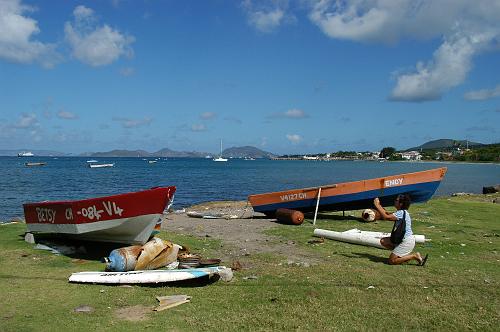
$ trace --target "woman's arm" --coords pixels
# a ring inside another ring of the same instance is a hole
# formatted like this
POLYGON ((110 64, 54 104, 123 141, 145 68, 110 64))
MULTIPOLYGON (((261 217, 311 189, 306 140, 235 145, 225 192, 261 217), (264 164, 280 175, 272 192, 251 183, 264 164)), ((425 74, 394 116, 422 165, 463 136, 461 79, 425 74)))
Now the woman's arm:
POLYGON ((381 216, 384 220, 397 221, 398 219, 394 214, 390 214, 382 207, 380 203, 379 198, 375 198, 374 201, 374 205, 377 210, 381 215, 381 216))

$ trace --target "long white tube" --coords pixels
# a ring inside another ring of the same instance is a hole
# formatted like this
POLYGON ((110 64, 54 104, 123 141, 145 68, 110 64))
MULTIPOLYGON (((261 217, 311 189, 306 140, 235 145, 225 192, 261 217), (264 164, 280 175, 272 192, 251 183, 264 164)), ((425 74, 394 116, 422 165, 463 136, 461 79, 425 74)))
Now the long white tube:
MULTIPOLYGON (((385 249, 380 243, 380 238, 390 236, 390 233, 376 232, 362 231, 355 229, 350 230, 343 232, 338 232, 321 229, 314 229, 314 236, 319 237, 323 237, 339 241, 344 242, 369 246, 385 249)), ((425 243, 425 235, 415 235, 416 243, 425 243)))

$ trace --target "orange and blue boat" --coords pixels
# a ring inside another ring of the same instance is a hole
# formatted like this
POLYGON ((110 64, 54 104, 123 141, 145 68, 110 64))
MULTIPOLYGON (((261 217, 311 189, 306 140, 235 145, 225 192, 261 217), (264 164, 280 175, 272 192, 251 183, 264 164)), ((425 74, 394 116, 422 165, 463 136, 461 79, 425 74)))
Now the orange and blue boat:
POLYGON ((317 205, 319 211, 339 211, 354 210, 373 207, 373 199, 378 197, 384 207, 393 205, 396 197, 400 194, 409 194, 413 203, 425 202, 431 198, 437 189, 445 175, 447 168, 438 168, 424 171, 394 175, 372 179, 334 184, 324 185, 324 186, 289 190, 285 191, 251 195, 247 198, 255 211, 263 213, 272 217, 278 208, 284 208, 307 212, 315 211, 317 205))

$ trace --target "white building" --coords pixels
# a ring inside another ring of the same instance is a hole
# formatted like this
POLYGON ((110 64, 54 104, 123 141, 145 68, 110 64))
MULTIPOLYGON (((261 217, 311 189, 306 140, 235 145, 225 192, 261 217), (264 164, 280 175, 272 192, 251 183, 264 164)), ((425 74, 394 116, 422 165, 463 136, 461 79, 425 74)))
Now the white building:
POLYGON ((422 156, 418 151, 407 151, 409 152, 405 152, 401 153, 402 158, 406 160, 421 160, 422 156))

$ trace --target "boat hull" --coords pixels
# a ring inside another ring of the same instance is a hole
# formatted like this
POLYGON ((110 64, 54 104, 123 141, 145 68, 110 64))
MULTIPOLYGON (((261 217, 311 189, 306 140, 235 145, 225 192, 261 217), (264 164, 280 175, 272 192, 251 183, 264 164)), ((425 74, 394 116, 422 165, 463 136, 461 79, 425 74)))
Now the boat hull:
POLYGON ((147 242, 153 232, 161 226, 161 218, 163 213, 173 201, 176 187, 161 187, 138 192, 76 201, 66 201, 31 203, 23 204, 28 232, 40 233, 59 234, 65 237, 86 240, 134 244, 143 244, 147 242))
POLYGON ((446 167, 433 170, 389 176, 381 178, 327 185, 322 187, 307 188, 271 193, 251 195, 248 198, 253 207, 254 211, 264 213, 272 216, 278 208, 284 208, 308 212, 315 211, 319 190, 321 188, 321 193, 318 207, 318 211, 331 211, 354 210, 373 207, 373 199, 379 196, 382 206, 392 206, 395 198, 400 194, 409 194, 413 203, 425 202, 430 199, 434 194, 446 172, 446 167))

